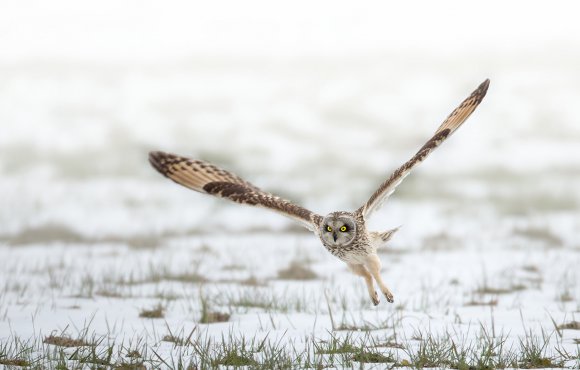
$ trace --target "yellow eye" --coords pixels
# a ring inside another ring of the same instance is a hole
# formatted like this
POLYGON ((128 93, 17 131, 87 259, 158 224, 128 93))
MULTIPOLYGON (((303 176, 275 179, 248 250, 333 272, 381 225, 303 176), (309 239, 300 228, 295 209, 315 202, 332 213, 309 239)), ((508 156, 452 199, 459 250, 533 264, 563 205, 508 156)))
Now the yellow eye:
POLYGON ((326 230, 329 232, 332 232, 332 227, 328 226, 327 226, 326 230))
POLYGON ((347 231, 347 227, 346 226, 342 226, 340 229, 341 232, 346 232, 347 231))

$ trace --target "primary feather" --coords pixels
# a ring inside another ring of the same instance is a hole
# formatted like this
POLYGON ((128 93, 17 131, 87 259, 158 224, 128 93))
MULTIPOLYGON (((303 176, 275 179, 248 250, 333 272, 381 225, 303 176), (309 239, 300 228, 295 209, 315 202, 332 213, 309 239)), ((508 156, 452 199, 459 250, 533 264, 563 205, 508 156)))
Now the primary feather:
POLYGON ((485 96, 489 85, 489 79, 486 79, 483 83, 450 114, 439 127, 434 134, 413 157, 393 172, 391 176, 381 184, 377 190, 373 193, 368 201, 361 207, 357 210, 366 218, 374 211, 379 208, 388 197, 394 192, 396 188, 410 172, 415 167, 419 164, 435 149, 458 129, 474 111, 485 96))

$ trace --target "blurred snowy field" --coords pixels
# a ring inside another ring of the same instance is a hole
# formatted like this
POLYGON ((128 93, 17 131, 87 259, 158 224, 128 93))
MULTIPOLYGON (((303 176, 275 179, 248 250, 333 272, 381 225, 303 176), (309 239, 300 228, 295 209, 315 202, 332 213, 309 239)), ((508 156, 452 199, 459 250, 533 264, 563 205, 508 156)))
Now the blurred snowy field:
MULTIPOLYGON (((557 351, 578 355, 580 319, 580 122, 580 30, 569 2, 547 10, 532 1, 521 18, 517 6, 493 1, 473 14, 460 2, 446 1, 415 15, 413 2, 393 8, 375 3, 354 7, 317 2, 277 8, 268 2, 252 1, 250 7, 223 1, 205 5, 174 2, 164 6, 141 2, 85 4, 63 0, 47 4, 32 1, 9 5, 0 14, 0 344, 0 360, 15 357, 15 338, 41 343, 28 352, 47 353, 41 341, 49 335, 106 339, 122 359, 128 347, 150 350, 144 365, 170 367, 175 358, 203 366, 199 351, 162 340, 168 334, 194 332, 196 340, 234 336, 269 340, 284 349, 319 356, 300 364, 351 367, 352 356, 335 361, 308 346, 350 336, 371 341, 394 362, 418 366, 412 355, 429 336, 453 335, 457 344, 481 338, 481 329, 500 342, 505 335, 516 349, 521 338, 539 338, 547 343, 544 355, 569 367, 579 365, 557 351), (384 277, 395 294, 396 304, 371 307, 362 281, 326 252, 315 238, 282 217, 189 192, 156 174, 146 161, 149 150, 163 150, 211 161, 320 214, 359 207, 389 173, 415 153, 445 117, 486 77, 492 81, 487 97, 466 124, 407 179, 369 224, 378 230, 404 225, 384 252, 384 277), (228 316, 224 322, 204 323, 208 310, 228 316), (143 318, 140 313, 160 306, 162 318, 143 318), (471 17, 452 17, 443 11, 452 8, 471 17), (518 14, 517 28, 510 19, 518 14)), ((75 366, 74 350, 62 349, 70 366, 75 366)))

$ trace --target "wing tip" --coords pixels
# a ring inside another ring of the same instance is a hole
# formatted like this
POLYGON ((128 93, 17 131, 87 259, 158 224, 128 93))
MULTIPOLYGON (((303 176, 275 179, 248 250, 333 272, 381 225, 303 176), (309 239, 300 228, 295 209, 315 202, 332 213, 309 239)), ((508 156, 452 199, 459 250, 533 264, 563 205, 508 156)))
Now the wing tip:
POLYGON ((149 162, 153 168, 163 175, 168 177, 168 169, 166 165, 167 158, 172 156, 170 154, 160 151, 151 151, 148 155, 149 162))
POLYGON ((475 91, 475 96, 476 94, 479 98, 478 100, 480 101, 485 97, 489 87, 490 83, 490 79, 488 78, 482 82, 475 91))

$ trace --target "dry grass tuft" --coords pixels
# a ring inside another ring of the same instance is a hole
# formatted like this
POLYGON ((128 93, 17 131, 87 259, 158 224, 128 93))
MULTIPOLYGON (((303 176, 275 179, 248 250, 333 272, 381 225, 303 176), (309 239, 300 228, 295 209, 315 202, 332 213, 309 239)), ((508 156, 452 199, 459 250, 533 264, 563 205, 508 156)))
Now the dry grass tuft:
POLYGON ((380 353, 376 352, 367 352, 363 351, 354 355, 352 359, 355 361, 363 363, 382 363, 395 362, 392 356, 386 356, 380 353))
POLYGON ((452 236, 445 232, 441 232, 436 234, 425 237, 423 243, 423 250, 434 251, 444 251, 455 250, 460 249, 462 245, 460 239, 452 236))
POLYGON ((246 286, 266 286, 267 284, 265 281, 257 279, 255 276, 251 276, 246 279, 240 281, 239 284, 246 286))
POLYGON ((140 312, 139 317, 144 318, 163 318, 164 316, 164 312, 165 310, 163 306, 159 305, 154 308, 149 310, 145 309, 140 312))
POLYGON ((10 236, 10 244, 20 246, 20 245, 35 244, 45 244, 59 242, 70 244, 85 242, 85 239, 75 231, 68 227, 60 224, 49 224, 40 226, 28 228, 15 235, 10 236))
POLYGON ((134 359, 138 358, 142 358, 142 356, 139 351, 135 350, 131 350, 133 351, 128 352, 125 357, 134 359))
POLYGON ((313 270, 306 266, 302 263, 297 261, 294 261, 286 268, 278 271, 278 278, 285 280, 314 280, 319 278, 317 274, 313 270))
POLYGON ((243 271, 247 269, 247 268, 245 265, 233 263, 231 264, 230 264, 222 266, 222 270, 227 271, 243 271))
POLYGON ((114 369, 117 370, 147 370, 147 367, 142 363, 135 364, 133 363, 122 363, 120 364, 115 366, 114 369))
POLYGON ((550 230, 544 227, 536 227, 530 226, 526 228, 516 228, 514 231, 514 235, 523 237, 527 238, 531 240, 539 241, 543 243, 549 247, 554 247, 558 248, 563 246, 564 243, 562 239, 550 230))
POLYGON ((186 339, 176 336, 172 334, 166 334, 161 340, 165 342, 169 342, 174 344, 178 346, 183 346, 187 344, 188 343, 186 340, 186 339))
POLYGON ((232 353, 228 353, 219 359, 214 361, 213 366, 217 367, 221 365, 221 366, 232 367, 251 366, 255 366, 259 364, 253 359, 249 356, 245 356, 241 354, 234 352, 230 352, 232 353))
POLYGON ((23 359, 14 359, 0 358, 0 365, 4 365, 9 367, 11 366, 26 367, 31 366, 29 362, 23 359))
POLYGON ((405 349, 405 348, 402 344, 395 341, 390 340, 383 343, 379 343, 374 346, 377 347, 394 348, 399 349, 405 349))
POLYGON ((64 347, 71 347, 92 346, 88 343, 81 339, 73 339, 67 336, 59 336, 51 335, 45 338, 43 342, 46 344, 49 344, 64 347))
POLYGON ((258 287, 262 287, 267 285, 267 282, 265 280, 261 280, 257 278, 254 276, 250 276, 250 277, 243 279, 240 280, 236 279, 222 279, 214 281, 217 283, 233 284, 237 284, 243 286, 258 287))
POLYGON ((563 329, 576 330, 580 330, 580 322, 576 321, 572 321, 558 326, 558 329, 563 329))
POLYGON ((539 273, 540 271, 539 267, 535 265, 524 265, 523 267, 522 265, 522 270, 527 272, 534 273, 539 273))
POLYGON ((165 275, 167 276, 162 276, 162 279, 170 281, 174 281, 188 283, 203 283, 208 281, 207 278, 195 272, 184 272, 182 273, 172 273, 165 275))
MULTIPOLYGON (((156 247, 160 244, 160 239, 149 236, 121 237, 112 235, 95 238, 85 236, 81 234, 69 227, 58 223, 49 223, 42 225, 26 229, 17 234, 8 236, 7 238, 10 244, 17 246, 35 244, 63 243, 68 244, 93 244, 106 242, 113 243, 122 243, 126 244, 130 247, 138 249, 150 249, 156 247)), ((6 238, 6 236, 0 236, 0 238, 6 238)))
POLYGON ((482 300, 478 300, 472 299, 464 304, 464 306, 497 306, 498 302, 498 300, 496 299, 492 299, 484 301, 482 300))
POLYGON ((227 313, 225 313, 214 311, 203 311, 199 322, 203 324, 208 324, 212 323, 225 322, 229 321, 231 315, 227 313))
POLYGON ((497 295, 508 294, 520 291, 526 290, 528 288, 524 285, 521 284, 512 285, 507 288, 499 288, 487 286, 488 285, 481 286, 474 290, 474 293, 482 295, 485 294, 493 295, 497 295))
POLYGON ((559 294, 555 299, 561 302, 570 302, 574 301, 574 298, 569 291, 564 291, 563 293, 559 294))
POLYGON ((223 313, 210 308, 210 301, 202 295, 200 296, 201 304, 201 315, 199 323, 206 324, 216 323, 221 322, 225 322, 229 321, 231 315, 227 313, 223 313))

